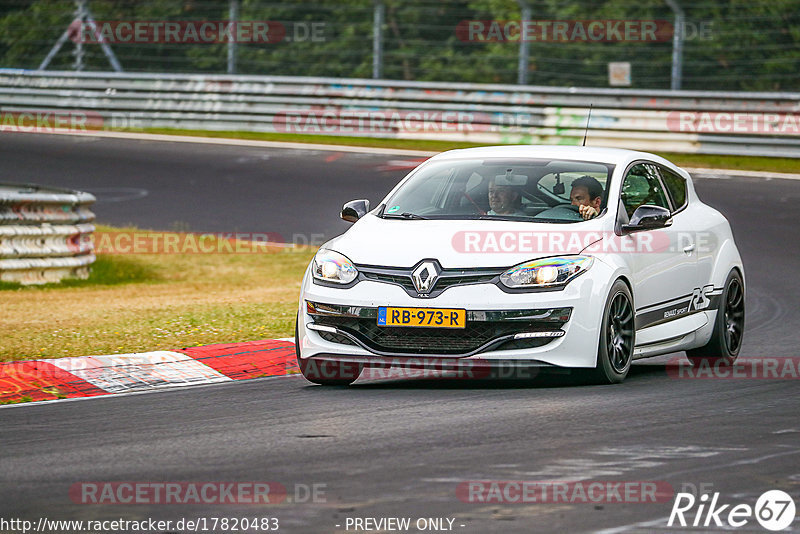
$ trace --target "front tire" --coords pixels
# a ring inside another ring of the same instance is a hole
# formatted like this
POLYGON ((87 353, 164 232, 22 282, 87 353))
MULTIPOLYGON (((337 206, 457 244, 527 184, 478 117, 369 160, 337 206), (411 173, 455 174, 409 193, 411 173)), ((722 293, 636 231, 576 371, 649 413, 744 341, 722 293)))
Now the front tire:
POLYGON ((597 360, 596 366, 589 375, 593 383, 607 384, 620 383, 625 379, 630 369, 635 343, 635 330, 633 300, 631 293, 627 285, 621 280, 617 280, 612 286, 603 313, 603 318, 599 336, 597 360))
POLYGON ((686 351, 688 358, 695 367, 705 363, 711 366, 725 365, 732 365, 738 357, 743 337, 745 314, 744 285, 741 275, 734 269, 728 276, 721 298, 721 302, 717 314, 712 335, 708 343, 704 346, 686 351))
POLYGON ((312 358, 303 359, 300 354, 299 341, 299 329, 296 321, 295 334, 295 346, 297 363, 303 377, 310 382, 321 385, 330 386, 347 386, 354 382, 360 375, 363 368, 363 364, 359 364, 347 362, 336 362, 328 360, 316 360, 312 358))

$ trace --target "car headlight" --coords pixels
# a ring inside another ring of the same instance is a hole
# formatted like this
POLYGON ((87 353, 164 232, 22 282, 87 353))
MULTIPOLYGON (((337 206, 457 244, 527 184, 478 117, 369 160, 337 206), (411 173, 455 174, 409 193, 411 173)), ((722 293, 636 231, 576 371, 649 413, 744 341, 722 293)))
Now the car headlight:
POLYGON ((557 287, 566 285, 570 281, 590 268, 593 263, 593 258, 588 256, 570 256, 566 257, 555 257, 538 259, 520 264, 510 269, 501 275, 500 280, 506 287, 517 289, 557 287))
POLYGON ((320 249, 314 257, 312 268, 312 272, 313 276, 316 280, 341 284, 347 284, 356 279, 358 272, 352 262, 345 256, 337 252, 325 249, 320 249))

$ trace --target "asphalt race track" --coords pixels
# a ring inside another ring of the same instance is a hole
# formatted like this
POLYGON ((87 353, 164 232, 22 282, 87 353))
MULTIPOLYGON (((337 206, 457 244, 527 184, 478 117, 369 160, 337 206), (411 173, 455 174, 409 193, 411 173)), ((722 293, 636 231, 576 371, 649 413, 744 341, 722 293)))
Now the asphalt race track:
MULTIPOLYGON (((708 493, 719 492, 721 503, 752 505, 765 490, 781 489, 798 498, 800 489, 800 380, 675 379, 674 355, 636 362, 625 384, 614 386, 579 386, 559 376, 526 381, 363 380, 348 388, 322 388, 295 377, 254 380, 146 394, 0 408, 0 517, 67 519, 171 519, 209 517, 278 517, 281 532, 345 532, 347 517, 452 518, 455 532, 705 532, 713 528, 667 528, 672 499, 656 503, 474 503, 462 501, 456 489, 463 481, 653 481, 669 483, 676 491, 702 487, 708 493), (73 484, 93 481, 276 481, 288 488, 291 502, 273 505, 75 505, 67 493, 73 484), (316 484, 324 493, 314 502, 303 502, 304 489, 316 484)), ((77 188, 97 194, 98 221, 118 225, 131 223, 143 228, 212 231, 276 232, 284 236, 336 235, 348 226, 336 217, 342 202, 355 198, 378 200, 406 171, 388 170, 397 156, 31 135, 0 134, 0 181, 30 182, 77 188)), ((701 198, 728 216, 744 259, 747 279, 747 321, 742 357, 798 356, 800 329, 799 181, 730 177, 695 180, 701 198)), ((766 532, 753 520, 736 532, 766 532)))
POLYGON ((101 222, 118 226, 133 224, 143 229, 280 234, 286 242, 299 242, 321 232, 329 238, 342 233, 349 225, 337 217, 342 204, 352 199, 351 194, 377 203, 408 170, 383 171, 389 161, 414 159, 408 157, 320 151, 269 149, 218 145, 90 138, 85 137, 0 134, 0 152, 3 156, 0 181, 25 182, 66 187, 92 192, 99 199, 93 209, 101 222))

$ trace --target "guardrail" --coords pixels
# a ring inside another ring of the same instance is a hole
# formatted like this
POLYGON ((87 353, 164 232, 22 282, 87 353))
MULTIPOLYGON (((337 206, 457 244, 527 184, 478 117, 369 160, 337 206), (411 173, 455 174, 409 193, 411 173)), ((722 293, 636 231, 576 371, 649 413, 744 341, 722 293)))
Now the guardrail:
POLYGON ((34 185, 0 184, 0 280, 25 284, 40 284, 60 281, 66 278, 84 279, 88 277, 91 263, 95 262, 94 247, 92 239, 94 215, 88 207, 95 202, 95 197, 87 193, 34 185))
POLYGON ((53 72, 0 69, 0 130, 46 130, 51 124, 37 124, 36 113, 72 113, 61 120, 61 126, 75 129, 168 128, 270 132, 505 143, 581 144, 591 104, 592 110, 587 144, 672 152, 800 157, 800 93, 759 93, 571 88, 506 85, 296 77, 154 74, 87 72, 53 72))

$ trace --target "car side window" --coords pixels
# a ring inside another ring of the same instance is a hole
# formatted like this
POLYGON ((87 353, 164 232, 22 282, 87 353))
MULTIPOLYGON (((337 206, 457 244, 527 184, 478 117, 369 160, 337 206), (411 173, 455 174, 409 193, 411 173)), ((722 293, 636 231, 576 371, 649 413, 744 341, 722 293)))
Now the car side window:
POLYGON ((662 167, 659 167, 660 172, 666 187, 672 199, 676 211, 681 209, 686 204, 687 190, 687 183, 686 179, 674 172, 662 167))
POLYGON ((671 209, 654 165, 639 163, 630 168, 624 179, 622 187, 621 198, 629 218, 637 208, 642 205, 653 205, 671 209))

